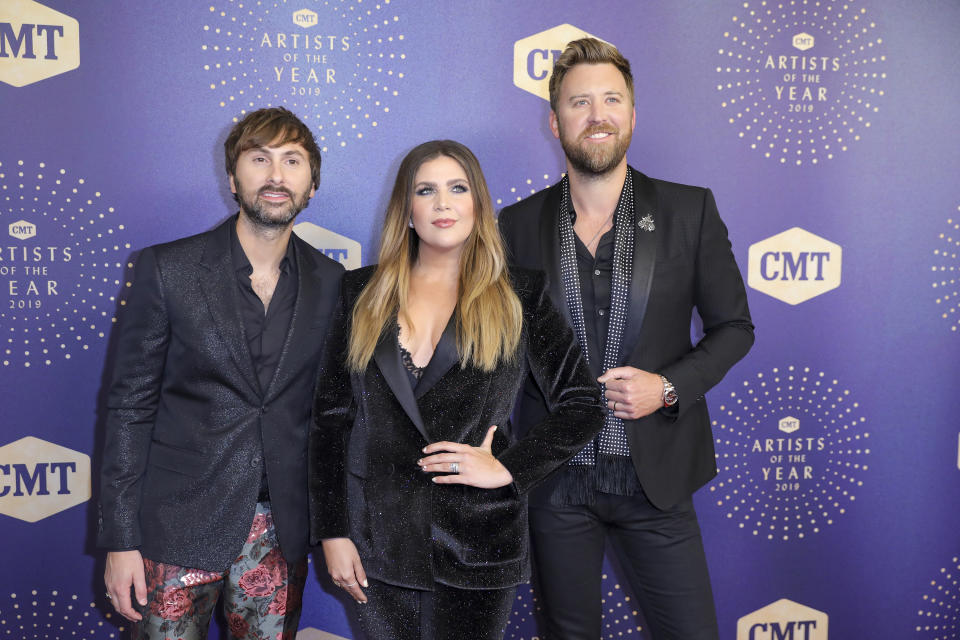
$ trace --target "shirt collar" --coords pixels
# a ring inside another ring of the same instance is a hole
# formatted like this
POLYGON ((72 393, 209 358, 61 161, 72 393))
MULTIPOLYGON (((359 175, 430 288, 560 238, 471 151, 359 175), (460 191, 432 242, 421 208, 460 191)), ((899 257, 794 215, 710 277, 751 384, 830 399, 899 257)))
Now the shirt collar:
MULTIPOLYGON (((236 223, 230 225, 232 263, 235 271, 242 272, 248 274, 252 272, 252 267, 241 245, 236 229, 236 223)), ((293 272, 296 272, 296 261, 295 244, 292 240, 292 234, 290 235, 284 256, 281 261, 280 266, 281 272, 285 274, 293 272)))

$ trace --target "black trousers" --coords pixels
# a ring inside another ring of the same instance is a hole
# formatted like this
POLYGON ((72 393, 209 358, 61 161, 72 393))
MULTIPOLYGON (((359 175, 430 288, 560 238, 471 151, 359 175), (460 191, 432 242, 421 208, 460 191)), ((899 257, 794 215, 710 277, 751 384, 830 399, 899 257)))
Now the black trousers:
POLYGON ((363 589, 368 599, 367 604, 355 604, 361 629, 368 640, 502 640, 514 601, 515 587, 485 590, 464 590, 436 583, 433 591, 403 588, 369 578, 369 587, 363 589))
POLYGON ((547 640, 597 640, 601 638, 601 574, 606 539, 609 535, 655 640, 717 640, 718 634, 715 608, 700 530, 691 499, 663 512, 650 504, 644 495, 622 496, 598 493, 593 505, 530 507, 530 522, 538 582, 537 589, 543 604, 547 640))

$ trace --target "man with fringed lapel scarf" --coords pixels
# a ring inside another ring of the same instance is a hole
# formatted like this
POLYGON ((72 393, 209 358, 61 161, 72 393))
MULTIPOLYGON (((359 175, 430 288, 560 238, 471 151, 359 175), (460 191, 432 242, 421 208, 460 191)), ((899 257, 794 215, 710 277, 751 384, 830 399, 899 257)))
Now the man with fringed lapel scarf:
POLYGON ((314 194, 319 181, 320 153, 309 128, 284 108, 254 110, 233 127, 225 143, 226 171, 240 212, 208 232, 143 249, 137 260, 130 299, 118 329, 117 354, 108 395, 97 545, 108 550, 105 577, 107 596, 120 614, 132 621, 135 638, 205 637, 215 603, 222 599, 232 637, 293 637, 298 625, 308 546, 307 435, 318 361, 344 269, 292 233, 294 219, 314 194))
MULTIPOLYGON (((606 538, 609 533, 654 638, 715 639, 718 633, 712 592, 692 494, 716 475, 713 439, 704 396, 751 347, 754 337, 743 281, 710 190, 648 178, 628 165, 626 156, 635 122, 633 82, 628 61, 613 46, 591 38, 571 42, 556 63, 550 82, 550 126, 566 153, 567 175, 557 184, 501 211, 499 224, 513 261, 520 266, 545 270, 551 296, 567 317, 602 388, 608 412, 600 435, 531 496, 531 531, 546 633, 551 640, 601 638, 601 568, 606 538), (694 308, 702 321, 703 337, 692 346, 689 332, 694 308)), ((516 413, 519 431, 538 420, 544 410, 541 391, 528 380, 516 413)))

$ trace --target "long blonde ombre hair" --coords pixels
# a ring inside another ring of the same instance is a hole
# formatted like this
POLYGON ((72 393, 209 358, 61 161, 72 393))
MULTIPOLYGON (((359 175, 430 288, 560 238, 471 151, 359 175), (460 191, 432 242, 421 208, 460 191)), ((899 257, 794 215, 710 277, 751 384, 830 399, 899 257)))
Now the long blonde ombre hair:
POLYGON ((411 150, 401 163, 387 208, 381 237, 377 268, 357 300, 353 310, 347 364, 352 371, 364 371, 372 357, 379 339, 396 315, 405 314, 408 304, 410 273, 418 255, 419 237, 408 225, 412 210, 412 198, 415 176, 422 164, 440 156, 447 156, 458 162, 466 174, 473 199, 474 224, 461 255, 458 288, 458 299, 455 309, 457 343, 461 368, 470 363, 484 371, 491 371, 500 361, 514 358, 523 324, 521 304, 510 283, 504 247, 494 218, 494 211, 487 185, 476 157, 467 147, 455 141, 440 140, 423 143, 411 150))

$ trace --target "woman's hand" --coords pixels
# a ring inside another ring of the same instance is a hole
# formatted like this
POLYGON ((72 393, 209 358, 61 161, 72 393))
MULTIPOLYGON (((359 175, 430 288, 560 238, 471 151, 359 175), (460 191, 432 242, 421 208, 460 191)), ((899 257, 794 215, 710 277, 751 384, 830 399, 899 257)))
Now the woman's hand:
POLYGON ((425 447, 423 451, 428 455, 417 462, 422 471, 430 473, 446 472, 452 474, 432 477, 433 482, 440 484, 462 484, 487 489, 499 488, 510 484, 513 480, 511 473, 492 455, 492 442, 497 425, 493 425, 489 428, 485 438, 479 447, 451 442, 436 442, 425 447))
POLYGON ((322 545, 327 569, 335 585, 343 589, 359 603, 366 603, 367 599, 360 586, 367 587, 368 583, 358 552, 353 542, 348 538, 330 538, 322 540, 322 545))

